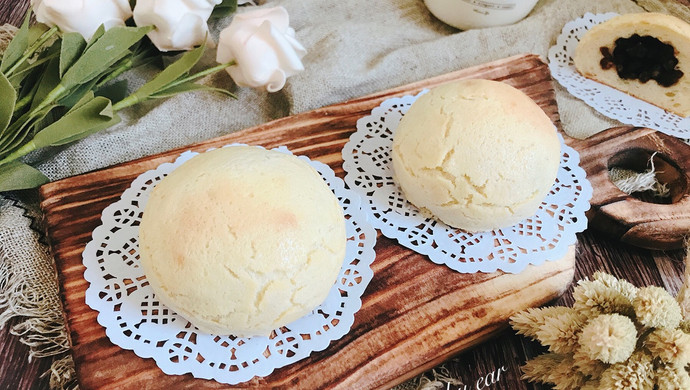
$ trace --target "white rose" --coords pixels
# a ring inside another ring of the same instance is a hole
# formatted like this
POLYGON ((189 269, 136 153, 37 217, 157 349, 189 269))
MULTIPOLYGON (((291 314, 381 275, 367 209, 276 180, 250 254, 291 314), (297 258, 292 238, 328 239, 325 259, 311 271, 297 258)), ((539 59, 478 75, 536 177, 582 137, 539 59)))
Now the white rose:
POLYGON ((134 19, 137 26, 152 25, 156 28, 147 34, 156 47, 161 51, 182 50, 188 50, 203 43, 208 32, 207 21, 216 5, 220 4, 222 0, 138 0, 133 11, 134 19))
POLYGON ((220 63, 226 63, 234 60, 236 64, 226 69, 237 85, 257 88, 265 86, 268 92, 275 92, 283 88, 288 77, 304 69, 301 59, 306 54, 306 50, 295 38, 295 31, 289 27, 289 17, 287 12, 282 6, 272 8, 260 9, 236 15, 229 26, 220 33, 216 60, 220 63))
POLYGON ((31 5, 36 16, 36 21, 52 26, 57 26, 62 32, 78 32, 88 41, 102 23, 106 30, 112 27, 124 25, 124 21, 133 15, 128 0, 32 0, 31 5))

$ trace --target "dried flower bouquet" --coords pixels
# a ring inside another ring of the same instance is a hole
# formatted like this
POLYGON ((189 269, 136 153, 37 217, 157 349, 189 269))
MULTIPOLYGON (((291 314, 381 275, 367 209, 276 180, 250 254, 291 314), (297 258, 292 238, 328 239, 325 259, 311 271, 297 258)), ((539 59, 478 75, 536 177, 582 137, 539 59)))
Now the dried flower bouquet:
POLYGON ((653 286, 638 288, 626 281, 598 271, 592 278, 579 281, 573 292, 575 302, 573 307, 530 308, 511 317, 511 325, 518 333, 538 341, 550 351, 528 361, 523 368, 523 379, 553 385, 553 389, 660 389, 690 389, 690 376, 687 371, 690 360, 690 321, 684 316, 685 288, 678 296, 680 303, 663 288, 653 286))

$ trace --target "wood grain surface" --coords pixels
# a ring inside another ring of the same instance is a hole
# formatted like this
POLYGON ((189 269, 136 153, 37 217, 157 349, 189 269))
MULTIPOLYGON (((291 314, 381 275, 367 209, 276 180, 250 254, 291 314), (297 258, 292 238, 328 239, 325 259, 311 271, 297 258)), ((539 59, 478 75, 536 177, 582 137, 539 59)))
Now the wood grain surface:
POLYGON ((570 145, 580 152, 581 165, 594 189, 591 208, 587 214, 589 227, 609 236, 627 243, 649 249, 675 249, 682 248, 690 232, 690 196, 689 192, 690 174, 690 147, 681 140, 647 128, 637 128, 629 126, 623 126, 605 130, 585 140, 571 140, 570 145), (667 198, 655 197, 651 194, 635 195, 626 195, 610 179, 608 170, 614 167, 641 172, 652 168, 650 161, 653 162, 657 180, 670 190, 667 198))
MULTIPOLYGON (((488 338, 507 325, 507 319, 516 312, 528 307, 540 305, 560 296, 568 287, 574 274, 574 247, 564 259, 529 268, 520 274, 489 273, 461 274, 433 263, 427 258, 380 236, 376 246, 377 257, 373 264, 374 276, 362 299, 362 306, 349 333, 324 350, 262 378, 256 378, 239 386, 253 388, 386 388, 407 379, 488 338)), ((454 80, 472 77, 500 80, 521 89, 541 105, 556 125, 560 125, 551 79, 546 64, 535 55, 523 55, 463 70, 365 97, 278 120, 191 146, 48 184, 40 189, 41 203, 47 232, 58 268, 65 313, 71 336, 80 385, 84 389, 136 389, 146 382, 151 388, 184 387, 227 387, 213 381, 195 379, 190 375, 166 376, 151 359, 143 359, 111 343, 96 320, 97 313, 84 304, 84 294, 88 285, 84 279, 81 253, 93 230, 100 222, 101 211, 120 196, 134 178, 143 172, 175 158, 184 150, 200 151, 234 142, 263 145, 268 148, 285 145, 296 154, 303 154, 330 165, 339 177, 343 176, 341 150, 356 127, 356 121, 385 99, 406 94, 454 80)))

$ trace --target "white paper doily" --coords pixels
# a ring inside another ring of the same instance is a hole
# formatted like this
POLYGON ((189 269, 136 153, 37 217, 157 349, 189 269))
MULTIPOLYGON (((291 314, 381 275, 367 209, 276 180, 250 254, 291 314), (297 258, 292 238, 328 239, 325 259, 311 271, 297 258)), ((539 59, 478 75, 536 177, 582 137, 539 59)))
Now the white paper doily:
POLYGON ((564 144, 561 137, 562 158, 556 182, 540 206, 536 215, 511 227, 487 232, 469 233, 451 227, 435 219, 422 216, 417 208, 408 202, 393 179, 390 152, 394 132, 404 115, 419 95, 388 99, 372 110, 371 115, 361 118, 357 123, 357 129, 343 149, 343 167, 346 172, 345 181, 349 187, 358 191, 371 210, 370 222, 386 236, 417 252, 428 256, 435 263, 444 264, 456 271, 465 273, 501 271, 515 273, 520 272, 529 264, 540 264, 547 260, 557 260, 565 256, 570 245, 576 242, 576 233, 585 230, 587 223, 584 213, 589 207, 592 190, 585 173, 578 165, 579 157, 577 152, 564 144))
POLYGON ((690 137, 690 117, 684 118, 610 87, 586 78, 578 73, 574 65, 573 58, 578 42, 589 29, 598 24, 618 15, 614 13, 595 14, 587 13, 582 17, 567 23, 559 36, 555 45, 551 47, 548 53, 549 68, 553 77, 574 96, 582 100, 599 112, 604 115, 628 125, 652 128, 672 136, 686 139, 690 137))
MULTIPOLYGON (((374 259, 375 229, 366 221, 366 214, 361 208, 361 198, 353 191, 346 189, 342 180, 325 164, 300 156, 318 171, 338 198, 346 216, 347 245, 345 261, 337 280, 324 303, 307 316, 278 329, 269 337, 236 338, 232 336, 207 334, 199 331, 186 320, 157 301, 154 293, 148 283, 138 260, 138 226, 151 189, 171 171, 198 153, 187 151, 173 163, 166 163, 139 176, 123 194, 121 199, 105 208, 101 218, 103 224, 94 230, 92 240, 87 245, 83 254, 83 262, 86 267, 84 277, 90 284, 86 292, 86 303, 98 312, 98 322, 106 328, 106 334, 112 342, 145 358, 151 357, 166 374, 180 374, 191 373, 194 377, 210 379, 229 384, 244 382, 256 376, 266 376, 274 370, 309 356, 311 352, 325 349, 331 341, 339 339, 348 332, 354 321, 354 314, 361 308, 361 296, 374 275, 370 267, 374 259)), ((285 153, 290 153, 285 147, 275 149, 285 153)))

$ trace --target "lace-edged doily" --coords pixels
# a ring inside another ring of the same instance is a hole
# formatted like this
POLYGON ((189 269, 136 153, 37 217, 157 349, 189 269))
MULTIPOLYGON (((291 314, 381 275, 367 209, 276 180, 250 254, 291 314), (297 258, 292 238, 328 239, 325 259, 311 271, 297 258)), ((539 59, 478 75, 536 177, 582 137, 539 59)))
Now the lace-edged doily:
MULTIPOLYGON (((112 342, 145 358, 151 357, 166 374, 181 374, 190 373, 197 378, 214 379, 222 383, 235 384, 249 380, 255 376, 266 376, 275 369, 293 363, 327 347, 331 341, 338 339, 348 332, 354 321, 354 314, 361 308, 361 296, 373 276, 370 266, 375 256, 373 250, 377 233, 368 222, 359 197, 355 192, 345 188, 343 183, 327 165, 300 156, 318 171, 338 198, 346 216, 348 237, 345 261, 337 280, 325 302, 310 314, 273 332, 269 337, 238 338, 233 336, 204 334, 185 319, 158 302, 139 265, 138 254, 138 227, 150 190, 171 171, 198 153, 187 151, 173 163, 166 163, 139 176, 117 201, 106 208, 102 215, 102 225, 96 228, 83 254, 83 262, 86 267, 85 278, 90 284, 86 292, 86 303, 98 312, 98 322, 106 328, 106 333, 112 342)), ((275 149, 289 154, 285 147, 275 149)))
POLYGON ((444 264, 456 271, 465 273, 502 271, 514 273, 520 272, 529 264, 540 264, 547 260, 557 260, 565 256, 569 246, 576 241, 576 233, 585 230, 587 222, 584 214, 589 207, 592 190, 585 173, 578 165, 579 154, 561 141, 562 158, 556 182, 534 216, 509 228, 477 233, 468 233, 451 227, 435 219, 423 217, 417 208, 406 200, 394 180, 392 174, 390 151, 394 132, 399 122, 411 105, 419 95, 386 100, 369 115, 357 121, 357 129, 343 149, 343 167, 346 172, 345 182, 359 193, 371 209, 370 222, 386 236, 417 252, 428 256, 435 263, 444 264))
POLYGON ((567 23, 564 27, 555 45, 551 47, 548 54, 549 68, 553 77, 574 96, 582 100, 603 115, 629 125, 653 128, 669 135, 685 139, 690 138, 690 117, 684 118, 610 87, 586 78, 578 73, 574 65, 573 58, 578 42, 589 29, 598 24, 618 15, 614 13, 596 14, 587 13, 582 17, 567 23))

